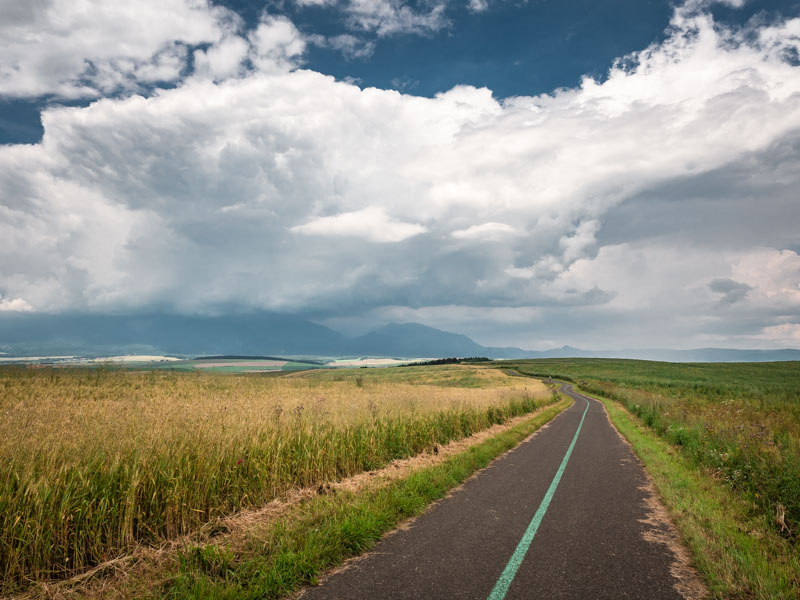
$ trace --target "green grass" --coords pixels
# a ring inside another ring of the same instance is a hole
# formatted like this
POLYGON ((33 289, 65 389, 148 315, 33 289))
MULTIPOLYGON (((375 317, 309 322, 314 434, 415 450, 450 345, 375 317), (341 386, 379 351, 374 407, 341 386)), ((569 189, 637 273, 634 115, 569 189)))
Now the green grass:
POLYGON ((444 496, 449 490, 463 482, 477 470, 487 466, 492 459, 513 447, 568 406, 571 401, 563 401, 532 418, 436 466, 427 468, 378 489, 359 493, 343 493, 330 496, 320 496, 306 503, 298 516, 282 519, 266 530, 253 537, 245 550, 237 555, 225 547, 207 546, 194 548, 182 555, 178 572, 174 573, 160 594, 164 598, 264 599, 284 597, 303 585, 315 583, 319 575, 349 558, 372 548, 378 539, 405 519, 421 513, 432 502, 444 496))
POLYGON ((502 361, 496 364, 520 369, 525 374, 544 377, 555 376, 570 381, 609 383, 621 388, 632 388, 664 393, 673 397, 709 401, 721 401, 732 399, 762 411, 777 411, 788 416, 792 416, 796 423, 800 417, 800 362, 792 361, 765 363, 672 363, 618 359, 538 359, 521 361, 502 361))
POLYGON ((715 478, 709 469, 701 468, 645 425, 643 421, 625 410, 619 402, 603 399, 604 403, 614 424, 629 441, 653 478, 656 487, 675 519, 677 525, 694 558, 695 565, 702 574, 715 598, 791 599, 800 597, 800 558, 790 542, 775 532, 768 515, 754 513, 749 501, 732 493, 729 487, 715 478))

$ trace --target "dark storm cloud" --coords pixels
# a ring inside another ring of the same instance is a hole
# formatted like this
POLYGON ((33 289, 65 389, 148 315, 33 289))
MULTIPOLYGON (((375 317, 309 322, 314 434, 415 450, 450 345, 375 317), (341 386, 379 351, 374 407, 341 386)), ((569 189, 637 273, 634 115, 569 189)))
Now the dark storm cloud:
POLYGON ((800 131, 794 130, 779 138, 762 151, 748 153, 743 157, 721 167, 695 175, 682 176, 662 182, 633 196, 604 215, 602 228, 598 234, 598 243, 609 244, 661 236, 676 240, 681 239, 718 248, 736 248, 761 245, 782 248, 796 248, 800 243, 800 228, 798 224, 798 190, 800 186, 800 131))
POLYGON ((720 301, 729 304, 733 304, 744 299, 749 291, 754 288, 746 284, 734 281, 735 280, 724 278, 719 278, 711 281, 709 287, 713 292, 722 294, 720 301))

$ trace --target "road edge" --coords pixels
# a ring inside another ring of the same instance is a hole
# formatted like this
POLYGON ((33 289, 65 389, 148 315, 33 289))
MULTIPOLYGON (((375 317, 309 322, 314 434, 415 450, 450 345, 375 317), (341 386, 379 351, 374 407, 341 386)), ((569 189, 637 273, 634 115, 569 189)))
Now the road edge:
MULTIPOLYGON (((647 482, 641 489, 646 495, 647 517, 643 522, 653 528, 642 535, 649 542, 661 544, 672 554, 672 561, 670 565, 670 571, 675 581, 675 590, 686 600, 700 600, 711 596, 705 580, 696 566, 688 544, 679 531, 672 512, 668 509, 658 486, 633 443, 622 432, 613 418, 609 406, 611 400, 590 395, 581 389, 580 393, 586 395, 599 402, 602 406, 608 422, 623 443, 630 448, 635 459, 641 468, 647 482)), ((618 409, 624 411, 620 404, 618 409)))
POLYGON ((673 446, 661 438, 619 402, 593 394, 604 406, 610 422, 630 445, 643 466, 679 535, 683 546, 688 549, 693 566, 707 587, 710 598, 747 598, 770 599, 795 598, 800 590, 800 557, 774 551, 775 545, 781 542, 751 514, 745 502, 717 480, 705 469, 693 465, 673 446))

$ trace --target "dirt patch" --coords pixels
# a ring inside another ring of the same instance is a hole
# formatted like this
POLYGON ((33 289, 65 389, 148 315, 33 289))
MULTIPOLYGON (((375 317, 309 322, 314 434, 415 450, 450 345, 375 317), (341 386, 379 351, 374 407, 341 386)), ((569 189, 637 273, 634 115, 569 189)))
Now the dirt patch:
POLYGON ((689 552, 682 543, 676 528, 661 501, 650 477, 647 475, 648 483, 639 489, 646 494, 645 501, 648 511, 647 518, 640 521, 651 528, 643 532, 643 537, 646 541, 663 545, 672 553, 673 559, 669 569, 675 581, 675 590, 684 598, 688 600, 700 600, 708 597, 709 593, 705 585, 694 567, 689 552))
MULTIPOLYGON (((179 551, 199 545, 214 544, 235 550, 245 546, 254 528, 264 528, 290 513, 304 501, 321 494, 343 491, 358 492, 381 487, 392 481, 406 477, 413 471, 442 463, 447 459, 538 415, 554 405, 547 405, 532 412, 509 420, 476 433, 469 437, 436 447, 432 452, 427 452, 405 459, 396 460, 381 469, 361 473, 340 481, 324 483, 316 487, 294 489, 258 509, 244 511, 207 523, 197 531, 184 537, 166 542, 157 547, 141 546, 122 556, 106 562, 70 579, 50 584, 41 583, 25 594, 13 597, 13 600, 28 600, 45 598, 51 600, 70 600, 78 598, 117 599, 139 597, 150 594, 165 581, 165 574, 175 562, 179 551), (136 582, 136 587, 129 586, 127 582, 136 582)), ((526 441, 548 426, 551 420, 528 437, 526 441)), ((447 497, 460 490, 463 484, 447 493, 447 497)), ((402 524, 401 528, 411 526, 411 519, 402 524)))
POLYGON ((643 471, 646 480, 645 484, 638 489, 645 494, 644 502, 647 509, 647 516, 639 521, 648 527, 642 534, 643 539, 651 543, 661 544, 665 546, 672 556, 670 567, 671 574, 675 580, 674 588, 685 600, 701 600, 709 597, 709 592, 701 577, 692 564, 691 556, 681 540, 680 535, 669 514, 662 502, 651 477, 634 451, 633 447, 624 435, 619 431, 611 420, 605 405, 601 401, 609 423, 622 441, 630 450, 634 460, 643 471))

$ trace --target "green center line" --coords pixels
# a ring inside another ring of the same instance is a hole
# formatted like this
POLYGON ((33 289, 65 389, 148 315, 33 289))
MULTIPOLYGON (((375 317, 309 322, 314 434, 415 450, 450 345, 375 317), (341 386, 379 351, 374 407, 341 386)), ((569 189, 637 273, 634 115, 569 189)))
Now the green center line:
POLYGON ((544 497, 523 536, 490 594, 487 600, 503 600, 507 593, 541 523, 562 476, 577 440, 589 406, 589 399, 583 398, 586 402, 586 406, 577 429, 564 457, 544 497))

